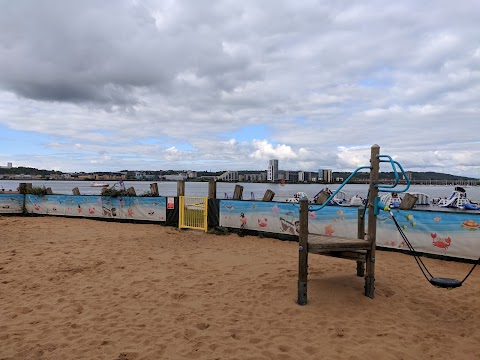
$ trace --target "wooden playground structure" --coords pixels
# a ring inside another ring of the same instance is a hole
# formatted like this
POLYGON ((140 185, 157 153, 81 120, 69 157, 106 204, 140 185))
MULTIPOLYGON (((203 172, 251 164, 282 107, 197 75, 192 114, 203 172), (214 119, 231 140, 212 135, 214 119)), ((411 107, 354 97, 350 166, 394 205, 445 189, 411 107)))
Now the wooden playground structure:
POLYGON ((401 166, 387 155, 380 155, 380 149, 378 145, 372 145, 371 150, 370 166, 361 168, 370 168, 370 174, 368 204, 368 215, 367 234, 364 229, 364 216, 363 209, 359 209, 358 234, 357 238, 350 238, 313 234, 309 234, 308 223, 309 204, 306 198, 300 200, 299 229, 299 256, 298 279, 298 304, 305 305, 307 301, 308 254, 318 254, 357 261, 357 276, 365 276, 365 296, 374 298, 375 280, 375 260, 376 240, 377 218, 379 202, 378 194, 380 188, 390 191, 398 184, 398 178, 393 186, 379 186, 379 171, 382 156, 389 158, 395 172, 395 165, 401 166))

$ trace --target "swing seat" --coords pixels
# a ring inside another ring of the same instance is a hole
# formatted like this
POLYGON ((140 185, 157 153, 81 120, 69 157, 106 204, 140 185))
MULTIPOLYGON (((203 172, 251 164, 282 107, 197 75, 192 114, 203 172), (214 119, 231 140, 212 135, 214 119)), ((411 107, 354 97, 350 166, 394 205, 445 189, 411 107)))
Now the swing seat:
POLYGON ((433 285, 440 288, 447 288, 451 289, 452 288, 456 288, 462 286, 462 282, 456 279, 446 278, 432 278, 428 281, 433 285))

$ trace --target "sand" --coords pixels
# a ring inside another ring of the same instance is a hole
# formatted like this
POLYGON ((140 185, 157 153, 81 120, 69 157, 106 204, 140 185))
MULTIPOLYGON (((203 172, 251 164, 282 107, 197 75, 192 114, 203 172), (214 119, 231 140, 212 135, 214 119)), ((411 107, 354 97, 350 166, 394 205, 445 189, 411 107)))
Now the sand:
MULTIPOLYGON (((0 359, 336 359, 480 359, 480 269, 476 269, 464 286, 454 290, 437 289, 423 278, 412 257, 398 253, 377 251, 375 299, 363 296, 364 279, 355 276, 355 262, 315 255, 309 257, 308 305, 296 305, 297 289, 298 243, 234 234, 222 236, 152 224, 117 223, 84 219, 52 217, 22 217, 2 216, 0 220, 0 359)), ((463 278, 471 265, 426 258, 428 267, 435 275, 463 278)))

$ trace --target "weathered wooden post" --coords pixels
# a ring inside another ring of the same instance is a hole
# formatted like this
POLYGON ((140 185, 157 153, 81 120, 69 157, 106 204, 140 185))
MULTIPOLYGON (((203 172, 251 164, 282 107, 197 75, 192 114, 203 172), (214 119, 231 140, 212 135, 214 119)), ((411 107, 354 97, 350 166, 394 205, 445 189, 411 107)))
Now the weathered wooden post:
POLYGON ((126 192, 127 196, 136 196, 136 192, 134 188, 135 187, 132 187, 128 188, 126 192))
POLYGON ((210 179, 208 185, 208 198, 211 198, 216 199, 217 195, 216 194, 217 187, 216 189, 216 183, 215 179, 210 179))
POLYGON ((22 209, 22 213, 25 214, 26 214, 26 200, 27 188, 27 184, 25 183, 20 183, 18 189, 19 193, 22 194, 23 194, 22 209))
POLYGON ((399 209, 404 210, 408 210, 412 209, 415 205, 418 199, 414 195, 406 193, 399 206, 399 209))
POLYGON ((48 187, 47 189, 46 187, 46 194, 48 195, 52 195, 53 193, 52 189, 50 188, 52 187, 48 187))
POLYGON ((185 180, 178 180, 177 183, 177 195, 178 197, 182 196, 185 196, 185 180))
POLYGON ((31 194, 33 191, 33 187, 32 183, 26 183, 26 192, 27 194, 31 194))
MULTIPOLYGON (((358 212, 358 223, 357 238, 362 240, 365 239, 365 226, 364 209, 359 207, 358 212)), ((364 261, 357 261, 357 276, 362 277, 365 275, 364 261)))
POLYGON ((78 187, 76 187, 72 189, 72 191, 73 195, 77 195, 77 196, 81 195, 79 190, 78 187))
POLYGON ((298 280, 298 296, 297 303, 300 305, 305 305, 307 302, 307 287, 308 265, 308 201, 305 197, 299 200, 300 205, 299 214, 299 231, 299 257, 298 280))
POLYGON ((159 196, 158 184, 156 183, 151 183, 150 186, 150 190, 151 194, 155 196, 159 196))
POLYGON ((235 200, 242 200, 243 192, 243 186, 237 184, 234 191, 233 198, 235 200))
POLYGON ((378 187, 380 160, 378 156, 381 148, 376 144, 371 147, 371 158, 370 160, 371 166, 369 187, 368 210, 368 238, 370 242, 370 248, 367 252, 366 257, 366 267, 365 288, 365 295, 371 298, 374 298, 374 285, 375 279, 374 275, 375 265, 376 237, 377 219, 374 209, 375 198, 378 196, 378 187))
POLYGON ((329 198, 331 194, 325 190, 322 190, 320 194, 318 195, 316 200, 315 203, 321 205, 325 203, 328 198, 329 198))
POLYGON ((20 194, 26 194, 27 192, 27 184, 25 183, 20 183, 18 189, 20 194))
POLYGON ((271 190, 267 189, 263 197, 262 202, 268 202, 272 201, 275 195, 275 193, 271 190))

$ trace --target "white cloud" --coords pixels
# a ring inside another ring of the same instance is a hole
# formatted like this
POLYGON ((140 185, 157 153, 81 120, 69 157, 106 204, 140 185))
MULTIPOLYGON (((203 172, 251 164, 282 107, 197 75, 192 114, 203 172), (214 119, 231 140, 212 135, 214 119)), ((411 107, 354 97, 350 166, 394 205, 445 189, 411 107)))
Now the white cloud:
POLYGON ((478 24, 480 6, 475 2, 457 3, 441 0, 433 8, 430 3, 407 1, 387 3, 383 1, 319 3, 315 1, 214 1, 208 7, 202 3, 183 1, 87 1, 78 2, 47 2, 27 1, 6 3, 0 15, 4 31, 0 35, 0 162, 12 161, 37 167, 35 163, 67 170, 92 170, 136 168, 183 168, 238 169, 265 169, 270 158, 279 158, 284 168, 313 170, 323 167, 349 171, 368 162, 369 147, 375 142, 416 171, 439 171, 480 177, 477 148, 480 129, 480 56, 478 24), (239 134, 238 139, 226 134, 239 134))

